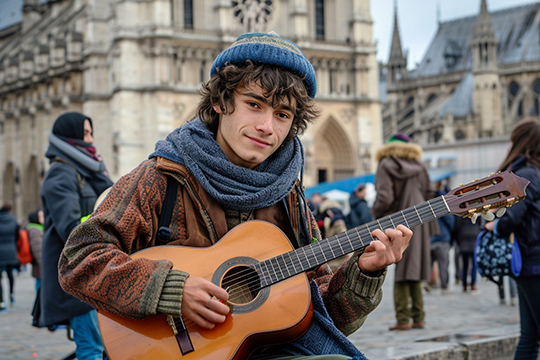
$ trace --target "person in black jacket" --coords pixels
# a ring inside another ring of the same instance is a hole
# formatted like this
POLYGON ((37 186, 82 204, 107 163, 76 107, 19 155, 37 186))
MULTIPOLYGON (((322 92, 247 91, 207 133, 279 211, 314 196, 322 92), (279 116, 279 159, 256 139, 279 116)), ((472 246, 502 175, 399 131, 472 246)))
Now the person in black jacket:
POLYGON ((20 266, 17 256, 17 248, 18 232, 19 228, 16 217, 10 212, 11 208, 11 204, 5 203, 0 210, 0 312, 6 309, 1 281, 2 280, 3 272, 7 273, 9 284, 10 303, 13 305, 15 301, 14 294, 14 283, 13 270, 20 266))
POLYGON ((521 273, 516 278, 519 300, 521 333, 514 359, 538 359, 540 344, 540 307, 537 302, 540 297, 540 234, 538 230, 540 225, 540 121, 536 119, 528 119, 517 124, 511 135, 511 146, 507 156, 500 167, 499 171, 510 170, 517 175, 531 181, 526 190, 526 198, 508 208, 504 216, 486 224, 486 229, 502 236, 508 236, 513 232, 515 236, 515 241, 520 247, 522 258, 522 266, 521 273))
POLYGON ((347 224, 347 228, 350 229, 372 221, 373 219, 370 209, 365 199, 366 191, 366 185, 363 183, 357 185, 355 189, 351 194, 349 198, 350 208, 350 212, 345 219, 347 224))
POLYGON ((459 217, 455 217, 455 224, 452 233, 452 240, 459 246, 461 259, 462 259, 461 277, 463 288, 463 292, 465 292, 469 289, 472 291, 476 291, 476 280, 477 270, 476 263, 474 260, 474 252, 476 240, 482 228, 481 221, 477 221, 474 225, 469 218, 465 218, 459 217), (469 266, 470 264, 470 281, 468 281, 469 266))
POLYGON ((96 154, 96 150, 93 146, 93 131, 91 119, 87 116, 76 112, 70 112, 62 115, 57 119, 49 136, 50 145, 45 155, 50 161, 51 166, 46 175, 41 188, 41 197, 45 221, 44 226, 44 237, 42 247, 42 264, 41 283, 38 306, 34 312, 34 325, 41 327, 53 327, 60 324, 70 324, 76 345, 76 355, 79 360, 91 360, 102 359, 103 348, 97 324, 97 314, 94 308, 88 304, 63 291, 58 280, 58 260, 70 233, 81 222, 81 218, 92 213, 95 201, 99 195, 113 184, 107 175, 104 163, 96 154))

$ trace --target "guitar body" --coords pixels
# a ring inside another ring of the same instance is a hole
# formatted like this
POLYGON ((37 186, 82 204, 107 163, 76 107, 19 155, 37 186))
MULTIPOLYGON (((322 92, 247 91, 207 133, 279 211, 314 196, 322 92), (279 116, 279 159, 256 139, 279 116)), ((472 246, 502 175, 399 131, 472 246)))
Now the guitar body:
POLYGON ((294 250, 286 236, 274 225, 261 221, 250 221, 237 226, 212 247, 198 248, 178 246, 161 246, 148 248, 132 254, 131 258, 146 258, 154 260, 168 259, 174 263, 173 268, 187 272, 192 276, 203 277, 228 290, 233 308, 232 313, 228 314, 225 322, 210 330, 203 329, 184 318, 194 351, 183 355, 165 315, 159 315, 141 320, 133 320, 98 310, 99 324, 106 351, 111 360, 146 359, 246 359, 253 350, 262 345, 286 343, 304 334, 311 324, 312 312, 310 289, 307 277, 303 272, 261 290, 249 290, 254 281, 253 274, 249 265, 294 250), (235 292, 240 293, 239 297, 232 296, 235 292), (234 291, 238 289, 248 289, 248 291, 234 291))

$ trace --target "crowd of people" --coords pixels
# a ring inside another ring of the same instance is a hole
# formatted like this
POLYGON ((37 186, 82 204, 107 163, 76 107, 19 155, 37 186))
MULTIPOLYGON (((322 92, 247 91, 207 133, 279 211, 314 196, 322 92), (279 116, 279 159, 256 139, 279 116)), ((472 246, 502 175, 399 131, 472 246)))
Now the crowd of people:
MULTIPOLYGON (((366 200, 366 184, 358 184, 350 194, 348 213, 340 203, 315 192, 307 201, 303 192, 304 153, 299 137, 320 114, 314 99, 318 87, 314 69, 296 45, 274 33, 250 33, 240 36, 231 47, 218 54, 211 68, 211 78, 202 88, 196 117, 159 141, 147 160, 113 183, 93 143, 93 123, 91 117, 74 111, 60 115, 54 123, 45 155, 50 165, 41 188, 42 209, 31 212, 24 224, 18 223, 7 202, 0 210, 0 273, 7 273, 10 287, 6 293, 0 285, 0 312, 15 303, 15 273, 22 265, 17 257, 17 243, 21 230, 26 229, 32 253, 32 275, 37 281, 32 325, 44 328, 71 327, 79 360, 106 358, 95 309, 130 319, 143 319, 164 313, 172 322, 181 317, 187 323, 208 331, 228 321, 231 315, 230 303, 241 303, 243 297, 198 274, 197 270, 170 261, 129 256, 137 251, 164 244, 195 248, 209 247, 219 242, 229 231, 253 220, 262 220, 279 229, 295 250, 310 245, 446 193, 443 186, 434 187, 422 159, 422 149, 403 133, 395 134, 376 154, 378 165, 374 187, 377 194, 371 207, 366 200), (96 207, 96 199, 107 191, 107 197, 96 207)), ((400 225, 390 229, 368 231, 374 241, 364 248, 308 269, 306 293, 313 301, 314 317, 302 336, 278 345, 268 344, 251 353, 250 359, 363 359, 363 355, 346 337, 357 330, 380 302, 388 267, 395 264, 394 291, 395 322, 389 331, 425 328, 424 284, 440 282, 441 292, 448 292, 450 249, 455 246, 456 276, 466 292, 475 290, 474 243, 482 225, 450 215, 413 229, 400 225)), ((524 272, 516 280, 520 308, 522 333, 515 359, 537 354, 540 335, 540 311, 535 304, 540 288, 540 239, 534 230, 539 220, 540 122, 533 120, 518 125, 512 136, 512 147, 500 170, 511 169, 532 181, 526 198, 497 221, 484 224, 487 230, 507 234, 513 230, 525 247, 524 272)), ((497 286, 504 298, 503 278, 497 286)), ((245 291, 243 283, 233 285, 245 291)), ((267 239, 268 247, 278 245, 267 239)), ((228 241, 225 246, 238 251, 228 241)))

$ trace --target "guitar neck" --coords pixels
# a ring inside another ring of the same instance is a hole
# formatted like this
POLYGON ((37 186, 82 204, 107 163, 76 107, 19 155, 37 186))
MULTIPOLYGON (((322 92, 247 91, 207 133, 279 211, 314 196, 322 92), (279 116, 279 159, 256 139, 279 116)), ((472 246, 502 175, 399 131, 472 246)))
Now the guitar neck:
POLYGON ((434 199, 351 229, 347 231, 328 238, 260 262, 254 266, 261 279, 261 286, 265 287, 281 281, 352 252, 363 249, 375 240, 371 235, 374 230, 379 229, 383 231, 395 228, 401 224, 409 228, 413 228, 431 221, 450 213, 449 208, 443 195, 434 199))

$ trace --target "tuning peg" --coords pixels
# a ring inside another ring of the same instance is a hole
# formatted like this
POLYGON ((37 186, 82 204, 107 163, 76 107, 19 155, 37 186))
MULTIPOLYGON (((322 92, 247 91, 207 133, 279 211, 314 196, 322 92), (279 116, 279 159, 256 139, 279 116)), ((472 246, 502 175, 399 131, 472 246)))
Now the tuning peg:
POLYGON ((474 213, 471 218, 471 221, 474 225, 476 222, 476 221, 480 215, 479 213, 474 213))
POLYGON ((502 217, 505 213, 506 212, 506 208, 504 206, 503 208, 499 208, 496 212, 495 214, 498 218, 502 217))
POLYGON ((482 213, 483 218, 487 220, 488 221, 493 221, 495 219, 495 215, 491 212, 485 212, 487 213, 482 213))

